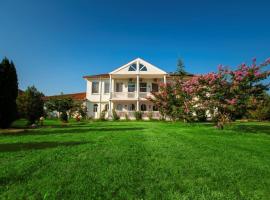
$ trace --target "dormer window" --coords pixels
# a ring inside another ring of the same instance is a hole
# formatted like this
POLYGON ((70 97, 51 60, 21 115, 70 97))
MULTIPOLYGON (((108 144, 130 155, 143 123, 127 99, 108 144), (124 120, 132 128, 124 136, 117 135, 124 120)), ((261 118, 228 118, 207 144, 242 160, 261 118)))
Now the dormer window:
POLYGON ((140 64, 139 67, 139 71, 147 71, 147 69, 145 65, 140 64))
POLYGON ((128 70, 129 71, 136 71, 137 69, 137 67, 135 63, 131 65, 130 66, 128 70))

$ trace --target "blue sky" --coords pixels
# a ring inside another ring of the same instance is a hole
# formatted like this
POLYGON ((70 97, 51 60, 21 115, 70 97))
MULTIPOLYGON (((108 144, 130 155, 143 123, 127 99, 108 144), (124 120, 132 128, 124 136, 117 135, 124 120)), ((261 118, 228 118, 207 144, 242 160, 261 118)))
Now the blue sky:
POLYGON ((140 57, 169 72, 175 70, 177 58, 181 57, 185 62, 186 70, 192 73, 204 73, 216 70, 218 64, 235 66, 243 62, 248 62, 255 56, 260 62, 270 56, 270 18, 269 13, 270 1, 252 0, 244 1, 188 0, 184 1, 165 0, 161 1, 143 0, 98 0, 94 1, 88 0, 68 0, 64 1, 48 0, 44 1, 32 0, 1 0, 0 25, 0 58, 6 56, 14 61, 18 72, 20 88, 24 89, 30 85, 34 85, 40 90, 47 95, 85 91, 86 85, 81 76, 86 75, 109 72, 135 58, 140 57))

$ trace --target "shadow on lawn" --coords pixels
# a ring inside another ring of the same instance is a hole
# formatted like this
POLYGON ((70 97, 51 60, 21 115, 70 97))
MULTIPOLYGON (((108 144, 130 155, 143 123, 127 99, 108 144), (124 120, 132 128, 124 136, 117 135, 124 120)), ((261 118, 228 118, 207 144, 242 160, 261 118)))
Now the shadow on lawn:
POLYGON ((39 142, 21 143, 14 143, 0 144, 0 152, 11 152, 29 150, 34 150, 51 148, 55 148, 59 146, 72 146, 84 144, 89 143, 87 142, 76 142, 72 141, 70 142, 39 142))
POLYGON ((146 128, 138 127, 131 127, 121 128, 103 127, 91 128, 85 127, 77 128, 73 128, 69 127, 71 128, 67 128, 59 129, 61 128, 53 129, 55 128, 48 129, 50 128, 45 129, 41 128, 42 129, 36 129, 28 130, 21 132, 15 132, 9 133, 11 132, 1 133, 0 135, 18 136, 33 135, 41 135, 60 134, 74 134, 98 132, 113 132, 132 131, 138 131, 143 130, 146 128))
POLYGON ((240 124, 235 124, 237 125, 234 125, 230 128, 228 128, 237 132, 244 133, 246 132, 247 133, 261 134, 262 133, 270 135, 270 125, 260 124, 256 125, 240 124))
MULTIPOLYGON (((79 128, 96 127, 94 128, 103 127, 101 128, 106 127, 130 127, 130 125, 122 124, 107 124, 107 126, 104 126, 104 124, 99 124, 98 122, 96 123, 81 123, 79 122, 75 124, 73 123, 66 123, 51 125, 46 125, 46 124, 41 127, 42 128, 79 128)), ((19 126, 18 129, 21 129, 19 126)), ((12 127, 15 128, 17 127, 12 127)), ((28 127, 23 127, 26 128, 28 127)))

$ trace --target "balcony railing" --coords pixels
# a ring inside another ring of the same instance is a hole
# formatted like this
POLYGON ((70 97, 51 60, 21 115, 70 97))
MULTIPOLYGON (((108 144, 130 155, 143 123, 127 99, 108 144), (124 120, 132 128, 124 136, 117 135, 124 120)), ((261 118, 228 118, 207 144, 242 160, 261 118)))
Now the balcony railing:
MULTIPOLYGON (((113 92, 112 95, 112 99, 133 99, 137 98, 137 93, 135 92, 113 92)), ((153 95, 149 92, 139 92, 139 98, 143 98, 144 99, 151 96, 153 95)))
POLYGON ((132 99, 136 98, 136 93, 134 92, 113 92, 112 94, 112 98, 115 99, 130 99, 134 98, 132 99))
MULTIPOLYGON (((160 114, 159 111, 141 111, 142 113, 142 118, 149 118, 151 112, 151 117, 154 119, 158 119, 160 118, 160 114)), ((135 118, 135 112, 137 111, 116 111, 116 112, 120 118, 124 119, 127 115, 128 118, 135 118)))

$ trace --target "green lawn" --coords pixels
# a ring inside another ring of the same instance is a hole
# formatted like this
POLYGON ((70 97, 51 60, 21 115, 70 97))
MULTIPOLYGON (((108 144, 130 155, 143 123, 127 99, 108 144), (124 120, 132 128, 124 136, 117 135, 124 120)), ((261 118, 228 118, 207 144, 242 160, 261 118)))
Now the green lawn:
MULTIPOLYGON (((211 124, 190 124, 163 122, 73 122, 66 126, 54 121, 46 121, 44 128, 22 131, 6 131, 0 130, 0 199, 137 199, 251 199, 269 199, 270 195, 270 123, 237 123, 227 128, 223 131, 216 130, 211 124)), ((17 122, 14 126, 21 127, 24 122, 17 122)))

